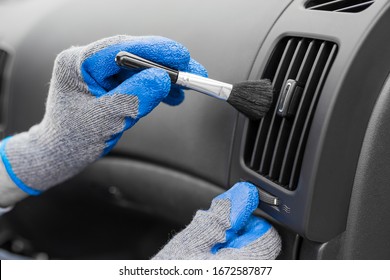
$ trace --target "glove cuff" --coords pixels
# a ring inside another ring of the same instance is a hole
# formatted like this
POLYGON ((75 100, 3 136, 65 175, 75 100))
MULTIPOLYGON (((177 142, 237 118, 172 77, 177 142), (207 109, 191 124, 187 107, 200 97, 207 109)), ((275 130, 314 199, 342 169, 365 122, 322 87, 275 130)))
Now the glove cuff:
POLYGON ((13 172, 12 168, 9 163, 7 156, 6 158, 5 148, 6 142, 10 139, 6 137, 0 144, 0 158, 1 156, 0 163, 0 207, 6 207, 14 205, 17 202, 21 200, 26 197, 27 197, 28 193, 22 190, 22 189, 14 180, 16 177, 16 181, 22 184, 22 187, 25 187, 25 184, 19 180, 13 172))
MULTIPOLYGON (((85 154, 84 145, 75 148, 64 141, 64 137, 56 131, 55 127, 49 125, 44 121, 39 124, 32 127, 29 131, 18 134, 6 139, 1 143, 0 150, 1 159, 5 169, 9 177, 18 188, 29 195, 38 195, 43 191, 62 182, 80 172, 88 163, 93 162, 93 159, 88 158, 86 159, 80 155, 85 154)), ((73 141, 78 141, 78 139, 73 139, 73 141)))
POLYGON ((5 170, 9 177, 17 187, 26 193, 30 195, 34 195, 35 196, 41 194, 41 190, 36 190, 30 187, 23 182, 15 173, 7 156, 5 149, 7 143, 11 138, 12 137, 7 137, 1 142, 0 147, 0 155, 2 162, 2 166, 5 170))

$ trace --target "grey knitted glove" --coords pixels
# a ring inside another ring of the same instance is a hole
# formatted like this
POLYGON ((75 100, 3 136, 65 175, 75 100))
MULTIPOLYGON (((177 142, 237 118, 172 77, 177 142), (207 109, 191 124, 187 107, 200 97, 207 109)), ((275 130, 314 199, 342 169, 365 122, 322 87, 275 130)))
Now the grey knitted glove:
POLYGON ((208 211, 198 211, 190 224, 182 231, 175 236, 153 259, 205 259, 275 259, 281 251, 281 240, 275 229, 264 219, 255 216, 251 213, 258 207, 259 198, 257 189, 253 184, 246 183, 238 183, 229 190, 214 199, 208 211))
POLYGON ((0 206, 11 205, 27 195, 38 195, 43 191, 69 178, 79 172, 89 164, 110 151, 118 141, 124 131, 132 126, 162 101, 172 105, 179 104, 184 98, 181 88, 171 86, 169 76, 164 71, 156 69, 144 70, 138 73, 119 68, 115 62, 115 55, 121 50, 127 51, 169 67, 202 75, 207 75, 203 66, 191 59, 188 50, 176 42, 162 37, 141 37, 117 36, 98 41, 87 46, 71 48, 60 53, 56 59, 46 105, 46 110, 43 120, 26 132, 15 135, 2 141, 0 147, 1 162, 0 167, 0 206))

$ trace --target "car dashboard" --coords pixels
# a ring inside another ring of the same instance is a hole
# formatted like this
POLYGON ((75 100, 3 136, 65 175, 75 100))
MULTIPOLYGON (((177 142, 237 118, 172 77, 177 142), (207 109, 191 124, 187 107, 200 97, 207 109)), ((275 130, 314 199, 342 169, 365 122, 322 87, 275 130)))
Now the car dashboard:
POLYGON ((40 196, 25 199, 0 219, 1 232, 0 246, 19 254, 65 259, 150 258, 173 234, 189 223, 196 210, 207 208, 212 198, 239 181, 249 181, 259 188, 260 202, 257 214, 271 221, 282 237, 282 252, 278 259, 385 259, 390 257, 388 212, 390 155, 387 148, 390 144, 389 105, 390 40, 387 34, 390 23, 390 2, 383 0, 368 1, 360 0, 291 0, 205 1, 147 0, 77 1, 20 0, 16 1, 0 1, 0 128, 3 137, 27 130, 42 119, 54 59, 60 51, 74 45, 83 45, 98 39, 119 34, 164 36, 180 42, 190 50, 191 56, 205 66, 211 78, 230 83, 263 78, 270 79, 275 90, 273 103, 268 114, 260 120, 250 120, 225 103, 192 91, 187 91, 184 103, 174 108, 163 103, 124 135, 110 154, 94 163, 77 176, 40 196))

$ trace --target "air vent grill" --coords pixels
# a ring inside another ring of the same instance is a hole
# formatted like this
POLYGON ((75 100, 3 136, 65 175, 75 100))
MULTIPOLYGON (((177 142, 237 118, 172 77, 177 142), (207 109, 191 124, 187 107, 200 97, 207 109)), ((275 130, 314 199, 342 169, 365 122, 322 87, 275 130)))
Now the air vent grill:
POLYGON ((306 8, 312 10, 329 11, 338 12, 357 13, 362 11, 366 9, 374 3, 374 1, 372 0, 317 0, 311 0, 306 3, 306 8))
POLYGON ((324 82, 337 52, 337 45, 331 42, 313 39, 292 37, 288 37, 279 42, 270 59, 262 77, 270 79, 277 94, 275 98, 269 113, 259 121, 250 121, 247 133, 246 147, 244 157, 247 166, 261 175, 288 189, 294 190, 297 184, 304 152, 306 141, 318 99, 324 82), (280 92, 291 79, 301 88, 299 94, 294 94, 295 111, 293 115, 283 116, 277 113, 277 108, 281 98, 280 92))

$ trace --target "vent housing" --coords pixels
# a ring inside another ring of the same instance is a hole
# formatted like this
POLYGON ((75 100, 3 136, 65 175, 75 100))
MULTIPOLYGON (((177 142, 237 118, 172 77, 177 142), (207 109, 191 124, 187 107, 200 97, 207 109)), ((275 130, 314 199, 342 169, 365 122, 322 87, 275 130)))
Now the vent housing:
POLYGON ((370 6, 376 1, 372 0, 311 0, 306 3, 306 8, 310 10, 329 11, 336 12, 357 13, 362 11, 366 9, 370 6))
POLYGON ((337 45, 331 42, 315 39, 292 37, 287 37, 278 43, 269 61, 262 78, 271 79, 275 92, 273 103, 268 114, 259 121, 249 121, 246 140, 244 158, 246 165, 252 170, 283 187, 292 190, 296 188, 299 176, 307 138, 317 102, 327 75, 337 53, 337 45), (295 81, 301 89, 299 94, 294 95, 296 107, 294 115, 283 116, 279 114, 277 108, 281 98, 280 92, 291 79, 295 81))

